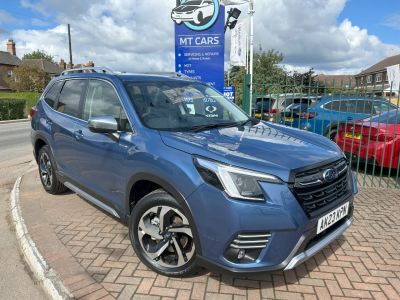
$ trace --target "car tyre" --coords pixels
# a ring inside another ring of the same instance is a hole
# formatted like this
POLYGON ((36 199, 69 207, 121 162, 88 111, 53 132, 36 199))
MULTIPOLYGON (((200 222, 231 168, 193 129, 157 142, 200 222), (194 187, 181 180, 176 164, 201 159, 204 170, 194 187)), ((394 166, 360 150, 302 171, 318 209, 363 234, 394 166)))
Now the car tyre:
POLYGON ((137 255, 145 265, 156 272, 165 276, 176 277, 183 277, 188 276, 194 273, 198 270, 196 254, 196 245, 197 237, 193 228, 193 224, 189 224, 189 218, 184 214, 183 210, 175 199, 169 194, 163 190, 159 189, 143 197, 134 207, 129 220, 129 234, 132 245, 137 255))
POLYGON ((203 13, 201 11, 195 16, 194 21, 194 23, 197 25, 201 24, 203 20, 203 13))
POLYGON ((331 141, 336 142, 337 136, 338 133, 337 128, 333 128, 329 129, 326 135, 326 137, 330 139, 331 141))
POLYGON ((49 146, 45 145, 39 150, 38 157, 38 166, 40 179, 44 189, 51 194, 59 194, 64 192, 68 190, 68 189, 57 177, 55 169, 55 164, 49 146))

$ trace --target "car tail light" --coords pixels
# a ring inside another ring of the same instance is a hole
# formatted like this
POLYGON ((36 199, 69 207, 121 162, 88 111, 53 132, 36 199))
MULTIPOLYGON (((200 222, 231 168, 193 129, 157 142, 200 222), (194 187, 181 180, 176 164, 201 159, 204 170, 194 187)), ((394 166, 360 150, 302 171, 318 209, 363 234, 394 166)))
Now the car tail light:
POLYGON ((277 113, 277 109, 272 109, 271 108, 270 113, 273 114, 277 113))
POLYGON ((37 111, 36 106, 34 106, 30 109, 30 113, 29 114, 32 119, 35 115, 37 111))
POLYGON ((301 118, 299 119, 311 119, 315 117, 315 114, 311 113, 303 113, 305 112, 301 113, 299 117, 301 118))

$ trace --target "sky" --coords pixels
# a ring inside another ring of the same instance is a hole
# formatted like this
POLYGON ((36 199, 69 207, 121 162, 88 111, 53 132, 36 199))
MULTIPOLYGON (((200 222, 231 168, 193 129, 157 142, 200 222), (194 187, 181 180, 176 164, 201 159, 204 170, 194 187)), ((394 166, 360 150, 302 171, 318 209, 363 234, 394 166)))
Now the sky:
MULTIPOLYGON (((7 39, 14 39, 19 57, 28 52, 39 49, 51 54, 58 61, 62 58, 68 61, 67 23, 71 23, 74 63, 81 63, 93 60, 96 65, 106 66, 115 70, 133 72, 174 71, 174 25, 169 16, 176 0, 67 0, 0 0, 0 50, 5 51, 7 39)), ((284 67, 288 70, 305 71, 312 67, 317 73, 336 74, 355 74, 385 57, 400 54, 400 0, 255 0, 255 40, 256 48, 265 50, 274 49, 284 53, 284 67)), ((248 8, 245 4, 237 7, 243 11, 240 18, 245 19, 248 8)), ((229 58, 230 32, 226 36, 226 57, 229 58)))

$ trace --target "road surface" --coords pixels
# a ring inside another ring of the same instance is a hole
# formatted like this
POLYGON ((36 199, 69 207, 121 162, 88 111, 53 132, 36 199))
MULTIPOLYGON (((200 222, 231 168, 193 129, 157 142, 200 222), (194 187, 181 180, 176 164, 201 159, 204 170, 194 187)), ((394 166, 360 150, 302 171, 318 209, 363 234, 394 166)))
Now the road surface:
POLYGON ((41 288, 34 280, 20 253, 16 239, 14 229, 11 225, 10 221, 9 204, 9 194, 17 177, 29 168, 29 163, 33 160, 32 147, 30 143, 30 122, 16 123, 0 124, 0 233, 0 256, 1 260, 0 269, 0 283, 1 299, 45 299, 46 297, 41 288))

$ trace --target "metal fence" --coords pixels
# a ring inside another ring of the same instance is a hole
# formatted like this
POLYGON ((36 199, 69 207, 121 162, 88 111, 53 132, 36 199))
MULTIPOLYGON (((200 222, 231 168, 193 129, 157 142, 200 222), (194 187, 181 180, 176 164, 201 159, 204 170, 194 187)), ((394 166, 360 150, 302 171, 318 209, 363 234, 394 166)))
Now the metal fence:
POLYGON ((400 184, 399 178, 400 166, 400 133, 399 90, 395 91, 386 84, 361 87, 352 87, 351 84, 319 82, 306 84, 291 84, 287 82, 278 84, 254 84, 251 110, 253 115, 260 119, 293 127, 322 135, 337 143, 345 153, 352 168, 356 175, 360 186, 387 188, 398 188, 400 184))

